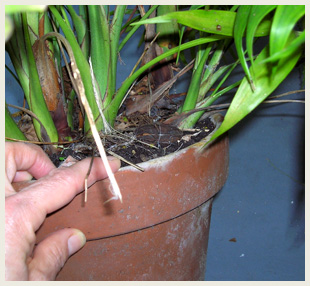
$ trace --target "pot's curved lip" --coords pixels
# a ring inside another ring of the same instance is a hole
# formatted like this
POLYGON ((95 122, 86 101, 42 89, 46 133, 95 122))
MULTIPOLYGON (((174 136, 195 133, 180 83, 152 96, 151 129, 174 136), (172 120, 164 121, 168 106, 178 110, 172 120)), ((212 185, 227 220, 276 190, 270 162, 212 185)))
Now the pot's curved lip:
MULTIPOLYGON (((159 167, 164 170, 171 160, 177 158, 183 154, 188 151, 189 148, 194 148, 198 151, 201 151, 203 146, 205 145, 205 143, 209 141, 215 132, 220 126, 223 119, 222 115, 218 113, 209 116, 212 121, 215 125, 214 129, 210 134, 200 141, 192 145, 175 152, 161 157, 152 159, 148 161, 139 163, 137 165, 145 170, 152 168, 157 168, 159 167)), ((118 172, 130 171, 141 172, 141 171, 136 168, 132 166, 126 166, 119 169, 118 172)), ((209 146, 205 146, 204 149, 208 147, 209 146)))

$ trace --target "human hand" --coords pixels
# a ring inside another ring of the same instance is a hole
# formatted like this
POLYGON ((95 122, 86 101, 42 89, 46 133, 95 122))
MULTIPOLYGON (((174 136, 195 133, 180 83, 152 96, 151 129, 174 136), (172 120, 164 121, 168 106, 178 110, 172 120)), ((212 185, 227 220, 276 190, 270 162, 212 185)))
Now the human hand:
MULTIPOLYGON (((69 167, 55 167, 40 147, 30 144, 5 142, 5 165, 6 172, 5 183, 5 280, 53 280, 70 255, 78 251, 87 242, 84 235, 80 230, 69 228, 60 230, 48 236, 35 247, 36 233, 48 214, 55 211, 68 203, 79 193, 83 190, 84 180, 89 167, 90 159, 85 159, 69 167), (12 185, 13 182, 19 182, 32 179, 32 177, 38 179, 17 192, 12 185)), ((98 180, 106 178, 107 174, 99 158, 95 158, 93 163, 92 170, 88 178, 89 186, 98 180)), ((111 158, 110 163, 113 173, 119 169, 120 163, 119 159, 111 158)))

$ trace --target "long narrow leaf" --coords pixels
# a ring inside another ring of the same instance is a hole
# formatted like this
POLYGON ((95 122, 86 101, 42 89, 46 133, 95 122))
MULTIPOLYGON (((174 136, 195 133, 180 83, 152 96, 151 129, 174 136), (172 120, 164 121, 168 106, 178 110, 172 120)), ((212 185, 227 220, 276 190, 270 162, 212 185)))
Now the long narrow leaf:
MULTIPOLYGON (((95 118, 98 118, 99 112, 95 99, 94 92, 92 84, 91 74, 89 65, 79 45, 71 28, 63 19, 57 10, 54 6, 49 6, 50 11, 52 12, 66 37, 66 38, 70 44, 75 57, 76 63, 81 73, 81 76, 84 84, 86 96, 95 118)), ((90 129, 89 122, 85 117, 84 130, 85 133, 90 129)), ((101 130, 103 127, 102 119, 96 122, 98 130, 101 130)))
POLYGON ((252 75, 251 75, 245 58, 245 54, 243 48, 243 36, 246 29, 249 16, 250 15, 251 7, 250 5, 242 5, 238 10, 236 18, 234 25, 234 40, 238 57, 240 61, 242 67, 246 75, 253 90, 255 89, 253 82, 252 75))
POLYGON ((20 60, 21 56, 20 54, 20 57, 16 56, 16 55, 13 49, 11 39, 6 45, 6 49, 9 54, 11 60, 15 71, 19 80, 20 85, 24 92, 27 102, 29 99, 29 75, 28 62, 27 57, 22 60, 20 60))
POLYGON ((45 141, 58 142, 58 135, 57 131, 50 114, 47 108, 41 88, 39 76, 37 71, 35 59, 33 53, 28 30, 27 19, 27 14, 22 15, 24 29, 25 41, 27 52, 28 61, 29 69, 29 99, 28 104, 30 108, 36 115, 40 120, 46 130, 42 130, 40 125, 38 121, 34 119, 33 121, 36 133, 40 141, 45 141))
POLYGON ((286 45, 290 35, 293 29, 297 22, 305 13, 305 5, 279 5, 276 10, 272 24, 270 36, 270 56, 272 56, 276 53, 282 50, 286 45))
MULTIPOLYGON (((226 93, 240 85, 241 80, 232 84, 220 91, 219 91, 211 97, 205 98, 204 100, 197 104, 196 109, 205 108, 211 106, 212 103, 221 96, 226 93)), ((202 111, 198 111, 190 115, 177 126, 181 129, 190 128, 192 128, 193 127, 204 113, 205 112, 203 109, 202 111)))
POLYGON ((6 105, 5 108, 5 137, 7 137, 20 140, 27 140, 27 139, 20 129, 18 127, 11 115, 6 105))
POLYGON ((29 72, 27 54, 26 49, 24 43, 24 34, 23 29, 22 18, 21 14, 14 14, 13 16, 15 28, 15 31, 9 43, 10 43, 12 49, 11 49, 14 54, 15 58, 20 61, 20 65, 21 67, 24 71, 27 76, 29 75, 29 72))
MULTIPOLYGON (((135 25, 147 24, 156 23, 165 23, 170 21, 175 18, 178 22, 178 23, 192 28, 204 32, 233 37, 233 28, 235 21, 236 13, 231 11, 213 10, 194 10, 192 11, 183 11, 170 13, 166 15, 149 19, 135 23, 135 25)), ((255 36, 259 37, 268 35, 270 30, 270 21, 263 21, 258 28, 255 34, 255 36)))
MULTIPOLYGON (((204 108, 209 106, 210 105, 221 96, 225 93, 236 87, 240 83, 238 82, 227 87, 222 90, 222 91, 218 92, 218 91, 222 86, 225 82, 226 80, 235 68, 239 62, 240 61, 238 61, 233 64, 229 66, 229 69, 225 75, 218 84, 214 90, 211 95, 210 95, 205 99, 200 102, 197 103, 196 108, 204 108)), ((201 112, 197 112, 193 114, 184 120, 183 121, 179 126, 179 128, 184 129, 189 128, 193 128, 193 127, 197 122, 202 115, 203 111, 201 112)))
MULTIPOLYGON (((101 7, 97 5, 89 5, 88 9, 89 11, 91 40, 91 59, 94 72, 96 79, 98 83, 101 97, 103 98, 106 93, 106 91, 108 84, 109 71, 111 62, 110 57, 111 51, 110 44, 109 25, 108 21, 106 17, 101 11, 101 7)), ((108 103, 107 99, 105 103, 108 103)))
POLYGON ((252 92, 250 85, 246 78, 244 78, 233 100, 221 126, 215 133, 209 141, 213 140, 231 128, 252 111, 269 95, 273 92, 292 70, 296 64, 301 55, 301 51, 297 52, 289 57, 283 58, 279 61, 277 73, 271 81, 271 69, 270 64, 262 62, 268 57, 268 45, 259 55, 250 68, 255 71, 255 78, 256 88, 254 92, 252 92))
POLYGON ((293 40, 287 47, 280 51, 267 58, 264 62, 274 62, 280 60, 281 58, 288 57, 292 54, 296 52, 305 42, 305 31, 303 31, 300 35, 293 40))
MULTIPOLYGON (((134 26, 131 30, 125 37, 121 42, 118 49, 118 52, 120 52, 127 42, 138 29, 140 27, 137 25, 138 26, 134 26)), ((154 10, 156 10, 159 5, 153 5, 145 14, 141 19, 142 20, 147 19, 151 14, 154 10)))
POLYGON ((120 88, 117 92, 108 109, 105 110, 105 116, 109 123, 113 125, 119 107, 127 91, 136 78, 137 78, 152 66, 157 63, 161 60, 174 54, 178 51, 187 49, 204 44, 211 42, 217 41, 221 39, 225 39, 226 38, 218 35, 214 35, 216 36, 212 36, 191 41, 180 46, 173 48, 157 57, 149 62, 143 66, 138 70, 131 76, 125 80, 120 88))
POLYGON ((250 61, 252 65, 254 60, 253 57, 253 43, 255 35, 255 32, 261 22, 270 12, 276 8, 276 5, 253 5, 255 6, 251 6, 251 9, 250 14, 248 20, 246 31, 246 46, 250 60, 250 61))
MULTIPOLYGON (((297 22, 305 13, 305 5, 279 5, 276 10, 273 21, 270 34, 270 54, 271 58, 275 54, 283 50, 287 45, 288 40, 291 35, 293 29, 297 22)), ((277 71, 277 65, 274 64, 272 70, 272 78, 277 71)))
POLYGON ((109 79, 108 90, 109 88, 108 94, 112 95, 111 96, 115 94, 116 88, 116 75, 118 56, 120 34, 125 13, 126 9, 126 5, 118 5, 115 10, 110 29, 111 61, 111 73, 109 79))
POLYGON ((81 16, 77 14, 73 7, 70 5, 68 5, 67 8, 72 20, 76 33, 78 42, 80 45, 85 57, 88 58, 89 54, 89 44, 87 40, 87 33, 88 35, 87 27, 85 21, 81 16))
MULTIPOLYGON (((230 41, 230 39, 227 39, 227 40, 220 42, 218 46, 214 52, 212 57, 210 61, 207 66, 203 76, 201 86, 200 84, 199 94, 197 102, 201 101, 205 95, 207 91, 206 89, 208 85, 207 82, 209 83, 214 82, 210 79, 213 77, 215 71, 221 60, 224 53, 224 49, 228 44, 230 41)), ((209 88, 211 87, 210 85, 209 88)))
POLYGON ((200 87, 201 83, 202 75, 205 64, 206 61, 209 55, 209 49, 205 49, 204 53, 197 68, 193 73, 189 88, 188 87, 187 95, 184 102, 182 109, 182 113, 190 110, 194 108, 197 102, 200 87))
POLYGON ((230 64, 230 65, 223 66, 219 68, 216 72, 211 73, 209 77, 203 81, 200 87, 199 94, 200 102, 204 98, 206 94, 217 80, 234 64, 230 64))

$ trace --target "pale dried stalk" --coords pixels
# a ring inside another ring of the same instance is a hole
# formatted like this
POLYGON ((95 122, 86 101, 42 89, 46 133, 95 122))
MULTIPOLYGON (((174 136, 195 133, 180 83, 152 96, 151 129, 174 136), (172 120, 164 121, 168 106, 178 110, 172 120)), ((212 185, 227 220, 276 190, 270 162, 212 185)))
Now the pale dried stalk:
POLYGON ((90 174, 93 163, 94 157, 94 150, 91 158, 91 162, 89 166, 88 173, 87 171, 86 177, 84 183, 85 195, 84 200, 86 204, 87 201, 88 185, 87 182, 88 182, 88 178, 90 174))
POLYGON ((104 127, 104 132, 105 134, 109 134, 112 132, 111 128, 104 115, 102 111, 103 109, 101 99, 98 93, 99 88, 97 84, 93 70, 91 58, 90 56, 89 60, 91 75, 93 88, 96 101, 99 112, 103 121, 104 127))
MULTIPOLYGON (((93 136, 103 163, 105 167, 109 178, 111 183, 111 188, 112 186, 111 192, 114 196, 109 200, 115 199, 119 199, 122 203, 122 196, 114 175, 109 164, 106 153, 103 146, 97 129, 95 123, 94 117, 87 99, 85 93, 85 89, 81 77, 80 72, 75 62, 75 58, 73 52, 69 43, 62 35, 54 32, 51 32, 42 37, 43 42, 47 37, 55 37, 63 43, 66 48, 71 61, 71 66, 73 74, 74 79, 76 84, 75 86, 77 90, 76 91, 81 102, 85 109, 86 114, 89 121, 90 126, 93 136)), ((87 185, 87 179, 86 182, 87 185)))
POLYGON ((144 169, 141 167, 129 161, 115 153, 113 151, 107 150, 108 153, 113 156, 123 161, 133 167, 143 172, 144 172, 144 169))
POLYGON ((109 164, 106 153, 102 144, 101 139, 97 130, 92 112, 86 97, 85 92, 84 86, 82 81, 80 73, 74 61, 71 60, 71 67, 73 72, 73 76, 77 83, 78 92, 82 103, 85 109, 86 114, 89 121, 91 130, 100 155, 107 172, 109 178, 112 186, 112 192, 115 197, 111 198, 114 199, 120 199, 121 203, 122 201, 122 196, 114 175, 109 164))

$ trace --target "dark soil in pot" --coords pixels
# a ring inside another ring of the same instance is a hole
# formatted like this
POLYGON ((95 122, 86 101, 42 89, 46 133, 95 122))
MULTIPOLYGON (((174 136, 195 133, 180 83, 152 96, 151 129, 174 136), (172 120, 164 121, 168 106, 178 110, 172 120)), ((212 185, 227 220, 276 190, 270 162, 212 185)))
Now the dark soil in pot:
MULTIPOLYGON (((115 131, 111 134, 106 135, 102 135, 102 141, 107 152, 112 152, 118 155, 131 163, 136 164, 167 155, 199 142, 214 130, 215 126, 211 119, 207 117, 197 123, 193 129, 183 131, 175 127, 165 124, 153 123, 155 124, 143 124, 135 128, 126 128, 123 132, 115 131)), ((69 155, 78 160, 80 160, 88 156, 98 156, 98 152, 95 143, 89 140, 85 140, 77 143, 73 143, 56 153, 51 154, 50 157, 53 162, 58 167, 69 155)), ((128 165, 126 162, 122 161, 122 167, 128 165)))

